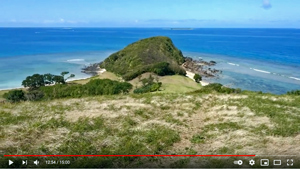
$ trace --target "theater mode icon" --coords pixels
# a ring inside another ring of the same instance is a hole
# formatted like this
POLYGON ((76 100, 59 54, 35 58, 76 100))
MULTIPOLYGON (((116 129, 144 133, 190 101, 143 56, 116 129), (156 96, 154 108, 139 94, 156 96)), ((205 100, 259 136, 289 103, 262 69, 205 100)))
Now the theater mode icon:
POLYGON ((273 164, 274 166, 278 166, 281 165, 281 160, 273 160, 273 164))

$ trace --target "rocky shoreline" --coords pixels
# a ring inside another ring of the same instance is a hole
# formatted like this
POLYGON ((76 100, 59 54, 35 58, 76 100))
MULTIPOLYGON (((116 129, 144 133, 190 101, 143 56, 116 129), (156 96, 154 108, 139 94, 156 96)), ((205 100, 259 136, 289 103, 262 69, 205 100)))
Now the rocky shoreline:
POLYGON ((99 71, 101 71, 100 64, 103 62, 91 64, 88 66, 84 66, 86 67, 82 68, 82 71, 80 72, 84 73, 94 76, 98 74, 99 71))
POLYGON ((197 60, 194 59, 190 57, 185 57, 185 61, 182 65, 183 68, 187 71, 199 74, 200 75, 203 77, 218 77, 218 75, 222 73, 222 71, 212 68, 211 67, 211 66, 215 66, 217 63, 214 61, 210 61, 208 62, 201 59, 197 60))

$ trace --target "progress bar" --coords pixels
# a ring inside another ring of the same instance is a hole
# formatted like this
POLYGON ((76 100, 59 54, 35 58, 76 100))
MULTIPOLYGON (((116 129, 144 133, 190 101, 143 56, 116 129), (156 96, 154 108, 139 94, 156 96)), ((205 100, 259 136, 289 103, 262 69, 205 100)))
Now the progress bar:
POLYGON ((27 157, 31 156, 36 157, 36 156, 45 157, 57 157, 66 156, 85 157, 89 157, 94 156, 94 157, 111 156, 126 156, 139 157, 143 156, 143 157, 147 156, 151 157, 152 156, 163 156, 167 157, 169 156, 173 157, 180 156, 197 157, 253 157, 256 155, 4 155, 4 157, 27 157))

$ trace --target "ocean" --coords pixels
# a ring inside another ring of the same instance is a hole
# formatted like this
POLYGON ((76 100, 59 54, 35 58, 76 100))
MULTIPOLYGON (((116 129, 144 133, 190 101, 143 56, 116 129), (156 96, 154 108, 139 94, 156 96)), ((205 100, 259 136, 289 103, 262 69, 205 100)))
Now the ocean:
POLYGON ((175 30, 164 28, 0 28, 0 89, 5 89, 21 87, 21 83, 26 77, 35 73, 47 73, 58 74, 63 71, 68 71, 75 74, 77 79, 89 77, 90 76, 81 72, 81 68, 92 63, 99 62, 103 60, 111 54, 125 47, 129 44, 141 39, 153 36, 167 36, 171 38, 176 46, 182 51, 184 55, 209 61, 212 60, 218 62, 214 68, 222 70, 223 73, 216 78, 204 79, 207 81, 220 83, 229 87, 240 88, 245 90, 260 91, 278 94, 285 94, 287 91, 300 89, 300 29, 205 29, 175 30))

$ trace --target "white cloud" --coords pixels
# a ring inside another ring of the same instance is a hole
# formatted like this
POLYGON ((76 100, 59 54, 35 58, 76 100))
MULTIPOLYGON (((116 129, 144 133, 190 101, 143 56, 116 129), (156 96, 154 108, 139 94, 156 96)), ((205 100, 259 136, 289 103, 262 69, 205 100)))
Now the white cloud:
POLYGON ((70 20, 66 20, 62 18, 55 20, 44 20, 40 23, 49 24, 58 24, 67 23, 72 24, 85 23, 89 23, 85 21, 78 21, 70 20))
POLYGON ((262 8, 267 9, 265 10, 272 8, 272 6, 270 2, 270 0, 264 0, 263 3, 262 8))

